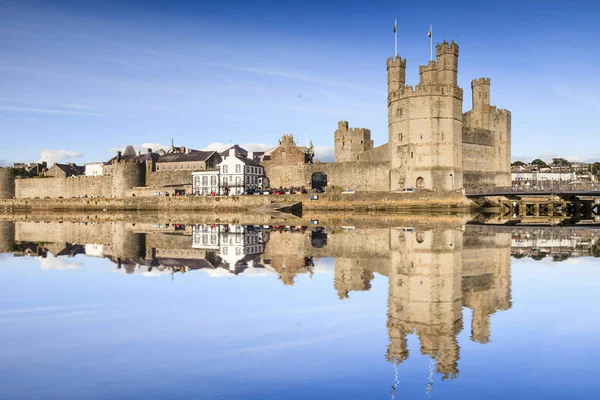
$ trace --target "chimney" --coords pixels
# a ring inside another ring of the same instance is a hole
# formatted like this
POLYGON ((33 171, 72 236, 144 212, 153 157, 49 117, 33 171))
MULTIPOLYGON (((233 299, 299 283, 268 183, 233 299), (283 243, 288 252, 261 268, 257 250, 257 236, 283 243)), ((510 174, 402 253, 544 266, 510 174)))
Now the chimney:
POLYGON ((117 153, 117 162, 120 162, 122 158, 122 153, 123 152, 119 151, 117 153))
POLYGON ((150 148, 148 148, 147 151, 148 154, 152 153, 152 149, 150 148))
POLYGON ((231 157, 235 157, 235 153, 236 153, 235 147, 233 147, 229 149, 229 156, 231 157))
POLYGON ((186 148, 183 146, 181 146, 180 149, 180 153, 186 153, 186 148))
POLYGON ((254 158, 254 155, 252 151, 249 151, 247 155, 247 158, 251 160, 255 159, 254 158))

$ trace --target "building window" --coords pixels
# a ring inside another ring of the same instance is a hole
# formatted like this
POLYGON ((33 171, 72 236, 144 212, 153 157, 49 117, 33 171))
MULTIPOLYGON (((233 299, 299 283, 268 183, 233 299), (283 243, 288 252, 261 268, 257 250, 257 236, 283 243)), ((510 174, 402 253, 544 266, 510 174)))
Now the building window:
POLYGON ((236 173, 240 173, 241 167, 240 169, 240 165, 236 165, 235 168, 236 173))
POLYGON ((193 165, 194 171, 197 167, 197 165, 195 162, 193 165))
POLYGON ((177 170, 177 166, 176 163, 174 166, 174 170, 177 170))
POLYGON ((228 167, 229 166, 225 165, 223 167, 223 173, 228 173, 228 167))
POLYGON ((180 167, 183 171, 184 167, 184 164, 182 163, 181 162, 180 167))
POLYGON ((168 166, 168 170, 171 170, 171 166, 170 163, 168 166))
POLYGON ((208 184, 208 178, 207 176, 203 176, 202 179, 202 185, 205 186, 208 184))
POLYGON ((187 167, 188 171, 190 169, 190 165, 188 162, 187 167))

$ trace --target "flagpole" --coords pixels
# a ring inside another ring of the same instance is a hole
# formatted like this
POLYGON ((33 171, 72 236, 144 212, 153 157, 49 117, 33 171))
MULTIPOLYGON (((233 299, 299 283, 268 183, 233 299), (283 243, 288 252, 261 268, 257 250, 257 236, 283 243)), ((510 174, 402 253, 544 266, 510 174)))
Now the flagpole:
POLYGON ((429 34, 430 40, 430 61, 433 61, 432 50, 432 35, 433 37, 432 25, 430 25, 430 36, 429 34))
POLYGON ((394 28, 394 37, 395 41, 394 48, 394 55, 393 60, 394 58, 394 61, 398 54, 397 45, 397 19, 395 19, 394 28))

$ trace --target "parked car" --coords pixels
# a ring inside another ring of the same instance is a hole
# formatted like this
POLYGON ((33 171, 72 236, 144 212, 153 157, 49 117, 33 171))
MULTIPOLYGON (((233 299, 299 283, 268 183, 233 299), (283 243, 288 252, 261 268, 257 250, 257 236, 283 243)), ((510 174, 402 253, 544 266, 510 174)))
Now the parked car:
POLYGON ((406 188, 402 190, 402 192, 407 193, 415 193, 416 191, 415 189, 411 188, 406 188))
POLYGON ((353 189, 348 189, 344 190, 341 194, 353 194, 357 192, 353 189))
POLYGON ((272 191, 268 190, 264 190, 262 194, 264 195, 268 195, 272 194, 272 191))

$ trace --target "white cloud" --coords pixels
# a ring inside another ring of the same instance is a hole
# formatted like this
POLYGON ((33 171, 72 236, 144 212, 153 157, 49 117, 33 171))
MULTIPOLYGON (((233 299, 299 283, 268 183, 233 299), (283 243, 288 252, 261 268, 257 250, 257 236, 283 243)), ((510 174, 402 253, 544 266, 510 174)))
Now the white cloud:
POLYGON ((0 167, 8 166, 13 165, 10 162, 6 160, 0 159, 0 167))
MULTIPOLYGON (((166 149, 170 147, 171 146, 164 145, 157 143, 141 143, 143 144, 133 145, 137 153, 138 152, 146 153, 147 149, 152 149, 153 153, 161 149, 166 149)), ((111 154, 115 154, 119 151, 120 151, 124 152, 127 146, 128 145, 124 145, 120 147, 118 147, 110 148, 110 152, 111 154)))
MULTIPOLYGON (((267 151, 275 146, 271 144, 257 143, 245 143, 243 144, 237 144, 241 147, 249 151, 257 152, 262 151, 267 151)), ((202 150, 209 151, 216 151, 220 152, 234 145, 234 143, 227 144, 220 142, 214 142, 200 149, 202 150)))
POLYGON ((322 162, 333 162, 334 160, 334 147, 332 146, 315 146, 315 158, 322 162))
POLYGON ((600 154, 593 154, 589 156, 585 157, 579 156, 562 156, 558 154, 554 153, 547 153, 534 156, 511 156, 512 162, 519 161, 530 162, 536 159, 541 159, 547 163, 551 163, 553 158, 563 158, 571 162, 580 162, 591 163, 600 161, 600 154))
POLYGON ((75 158, 79 158, 84 156, 84 153, 80 152, 73 151, 67 150, 55 150, 45 149, 41 151, 40 156, 38 162, 46 161, 49 166, 57 162, 63 161, 75 158))
POLYGON ((56 257, 50 255, 46 258, 39 258, 42 270, 66 270, 75 269, 81 267, 82 265, 80 262, 74 261, 61 257, 56 257))

